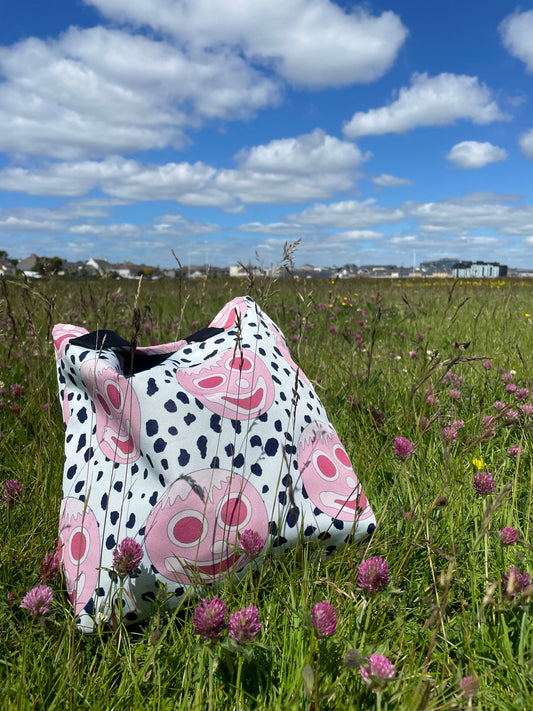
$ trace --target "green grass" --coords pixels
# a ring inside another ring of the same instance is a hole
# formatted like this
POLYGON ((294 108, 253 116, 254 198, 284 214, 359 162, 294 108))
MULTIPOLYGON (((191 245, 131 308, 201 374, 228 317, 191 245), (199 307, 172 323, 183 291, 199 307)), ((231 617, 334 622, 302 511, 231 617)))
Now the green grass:
POLYGON ((485 282, 280 280, 276 283, 211 279, 199 282, 162 281, 137 284, 117 281, 5 283, 0 284, 0 379, 5 384, 0 411, 0 484, 14 477, 24 484, 23 499, 12 507, 0 502, 0 708, 5 709, 369 709, 377 707, 393 709, 533 709, 533 628, 528 594, 505 601, 499 583, 510 565, 533 572, 531 529, 533 518, 532 416, 513 421, 492 406, 497 399, 518 408, 501 375, 512 370, 515 385, 533 390, 533 284, 510 280, 485 282), (379 522, 373 537, 325 562, 305 548, 265 562, 261 570, 220 592, 230 612, 255 603, 264 624, 255 644, 239 651, 225 639, 209 649, 192 631, 193 599, 174 612, 158 611, 145 626, 120 633, 84 636, 77 631, 60 582, 54 582, 54 606, 44 625, 18 606, 25 593, 39 583, 38 569, 45 553, 55 549, 62 481, 63 433, 50 332, 57 321, 113 329, 128 339, 140 323, 140 345, 170 341, 203 327, 230 298, 246 293, 251 294, 284 331, 294 356, 314 384, 350 456, 379 522), (395 664, 395 676, 380 697, 364 685, 358 669, 348 669, 343 662, 347 649, 384 654, 395 664), (371 597, 357 587, 357 568, 364 556, 385 556, 392 579, 386 591, 371 597), (310 620, 312 605, 325 599, 338 608, 339 622, 335 636, 316 641, 310 620), (496 480, 496 494, 483 499, 473 490, 473 457, 484 461, 496 480), (409 438, 417 449, 405 463, 393 457, 393 441, 398 434, 409 438), (497 531, 511 525, 521 532, 520 544, 502 548, 497 531), (471 701, 462 696, 458 682, 471 674, 479 679, 479 691, 471 701), (454 442, 445 442, 442 430, 455 420, 465 421, 454 442), (512 444, 525 451, 517 460, 507 455, 512 444), (25 387, 22 397, 13 396, 10 387, 18 383, 25 387), (482 423, 487 415, 495 417, 489 427, 482 423), (430 392, 439 404, 427 404, 430 392), (460 389, 459 401, 449 394, 460 389), (493 370, 482 367, 490 358, 493 370))

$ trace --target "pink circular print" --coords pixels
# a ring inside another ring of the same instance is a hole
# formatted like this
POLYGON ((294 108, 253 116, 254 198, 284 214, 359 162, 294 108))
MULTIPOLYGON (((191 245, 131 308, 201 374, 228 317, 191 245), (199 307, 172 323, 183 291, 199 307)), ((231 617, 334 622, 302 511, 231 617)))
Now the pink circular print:
POLYGON ((247 560, 237 545, 239 533, 251 527, 265 540, 268 532, 268 518, 264 502, 255 487, 238 475, 224 470, 206 469, 197 471, 175 481, 169 488, 153 510, 146 524, 145 538, 146 550, 151 561, 162 576, 182 584, 213 582, 242 567, 247 560))
POLYGON ((234 327, 237 322, 237 314, 239 314, 240 318, 244 317, 248 307, 243 297, 237 297, 226 304, 223 308, 214 318, 210 325, 212 327, 224 328, 224 330, 228 330, 234 327))
POLYGON ((100 561, 100 540, 98 524, 92 511, 81 501, 72 497, 67 497, 61 501, 58 546, 58 554, 62 563, 68 595, 74 607, 75 613, 79 614, 91 598, 97 584, 100 561))
POLYGON ((260 416, 270 408, 274 399, 274 384, 268 368, 259 356, 247 349, 235 352, 232 348, 215 357, 207 364, 203 364, 187 369, 178 370, 177 375, 178 382, 189 393, 196 397, 211 411, 221 416, 233 419, 247 420, 260 416))
POLYGON ((140 454, 139 446, 140 434, 140 407, 138 399, 130 382, 110 365, 106 360, 97 359, 84 362, 81 366, 80 372, 94 405, 96 414, 97 441, 103 454, 113 462, 124 463, 131 463, 137 460, 140 454))
POLYGON ((308 425, 301 434, 297 455, 299 468, 305 489, 312 503, 327 515, 345 521, 361 520, 373 515, 362 487, 352 467, 348 456, 335 431, 331 426, 316 420, 308 425))
POLYGON ((80 336, 88 333, 87 329, 69 324, 59 324, 54 327, 52 334, 55 349, 58 357, 62 357, 65 349, 69 341, 80 336))

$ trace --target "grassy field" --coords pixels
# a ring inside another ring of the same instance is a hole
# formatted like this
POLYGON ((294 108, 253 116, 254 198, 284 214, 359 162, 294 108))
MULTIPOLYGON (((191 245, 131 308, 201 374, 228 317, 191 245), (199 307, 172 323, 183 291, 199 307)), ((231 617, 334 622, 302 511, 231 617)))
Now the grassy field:
POLYGON ((533 621, 530 616, 533 506, 533 284, 511 280, 474 282, 280 280, 276 282, 211 279, 196 282, 162 281, 139 284, 119 281, 0 283, 0 433, 0 709, 352 709, 533 709, 533 621), (285 332, 295 360, 311 379, 350 456, 379 522, 373 537, 324 562, 303 549, 265 562, 260 572, 220 592, 229 613, 255 604, 263 626, 254 641, 240 646, 225 636, 209 645, 194 632, 193 617, 197 599, 172 612, 158 610, 146 625, 117 634, 82 635, 77 631, 60 577, 49 583, 55 594, 49 614, 35 617, 19 605, 28 591, 41 583, 40 563, 56 546, 63 459, 63 431, 50 329, 57 322, 113 329, 128 340, 138 330, 141 346, 171 341, 204 326, 229 299, 249 292, 285 332), (372 594, 359 585, 358 569, 362 561, 376 555, 387 561, 390 579, 385 589, 372 594), (394 676, 378 688, 365 683, 358 666, 373 654, 385 655, 394 667, 394 676), (318 639, 311 620, 313 606, 327 599, 339 614, 335 633, 318 639), (395 455, 395 438, 408 438, 414 449, 406 459, 395 455), (23 486, 10 499, 6 481, 16 479, 23 486), (474 483, 490 484, 489 471, 495 484, 479 492, 474 483))

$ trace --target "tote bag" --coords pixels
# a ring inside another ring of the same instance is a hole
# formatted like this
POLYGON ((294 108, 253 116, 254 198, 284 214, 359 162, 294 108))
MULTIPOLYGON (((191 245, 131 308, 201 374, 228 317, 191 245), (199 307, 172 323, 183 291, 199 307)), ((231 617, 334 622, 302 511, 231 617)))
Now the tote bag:
POLYGON ((187 594, 206 594, 206 588, 244 575, 251 563, 238 544, 243 531, 252 531, 265 542, 254 564, 260 564, 263 557, 309 541, 322 547, 326 555, 370 533, 375 528, 375 517, 349 459, 310 381, 292 359, 282 332, 250 297, 238 297, 224 306, 207 328, 181 341, 133 350, 130 344, 111 331, 92 331, 61 323, 53 331, 60 397, 65 427, 65 455, 58 546, 68 593, 80 628, 87 632, 112 618, 119 593, 126 622, 148 618, 155 604, 177 606, 187 594), (138 568, 120 584, 112 566, 114 550, 127 537, 141 545, 143 556, 138 568))

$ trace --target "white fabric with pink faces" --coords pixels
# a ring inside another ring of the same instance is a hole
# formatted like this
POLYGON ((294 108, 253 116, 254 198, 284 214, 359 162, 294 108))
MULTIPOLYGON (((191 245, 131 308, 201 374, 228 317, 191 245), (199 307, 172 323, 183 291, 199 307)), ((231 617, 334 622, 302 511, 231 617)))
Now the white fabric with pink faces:
POLYGON ((58 324, 54 330, 60 396, 65 426, 65 457, 58 543, 67 587, 79 627, 85 631, 111 620, 120 585, 113 567, 113 552, 126 537, 141 545, 143 557, 137 569, 122 582, 122 607, 128 622, 143 621, 164 597, 166 606, 177 606, 188 593, 202 594, 230 577, 243 577, 251 563, 238 543, 244 530, 254 531, 265 543, 253 565, 259 565, 267 553, 279 553, 306 542, 319 546, 328 554, 373 532, 376 521, 360 482, 312 384, 293 361, 282 332, 250 297, 239 297, 226 304, 206 329, 180 342, 133 350, 113 332, 92 332, 74 325, 58 324))

